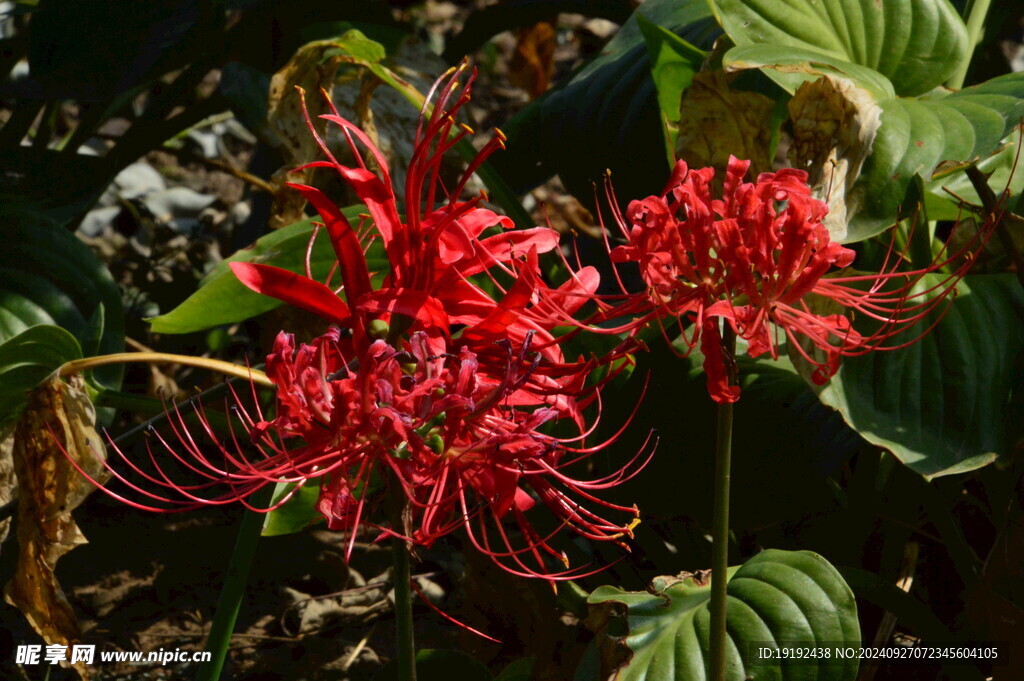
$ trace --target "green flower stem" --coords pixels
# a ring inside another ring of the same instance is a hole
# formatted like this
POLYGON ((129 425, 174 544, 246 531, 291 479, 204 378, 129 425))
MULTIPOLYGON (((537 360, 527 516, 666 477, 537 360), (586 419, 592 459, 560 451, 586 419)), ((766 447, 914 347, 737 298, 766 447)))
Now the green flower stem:
POLYGON ((975 50, 981 39, 984 29, 985 20, 992 0, 973 0, 969 5, 967 19, 968 41, 968 53, 956 71, 947 82, 947 86, 953 89, 958 89, 962 88, 975 50))
POLYGON ((397 652, 398 678, 402 681, 416 681, 415 649, 412 614, 411 573, 410 557, 407 542, 400 538, 394 538, 392 547, 393 555, 393 568, 397 637, 397 652))
MULTIPOLYGON (((211 661, 201 664, 196 681, 217 681, 220 677, 234 629, 241 602, 244 596, 250 569, 264 521, 264 514, 247 509, 241 522, 206 644, 205 650, 212 653, 211 661)), ((251 502, 256 508, 269 506, 274 486, 269 484, 252 495, 251 502)))
MULTIPOLYGON (((392 540, 394 593, 396 624, 397 668, 397 678, 401 681, 416 681, 415 647, 412 614, 411 565, 408 542, 404 538, 396 537, 392 540)), ((398 481, 394 480, 395 487, 390 491, 390 498, 392 528, 397 532, 405 534, 405 518, 407 501, 398 481)))
MULTIPOLYGON (((726 613, 729 531, 729 511, 733 417, 733 403, 718 403, 714 484, 714 502, 712 540, 713 546, 710 608, 711 616, 710 645, 710 681, 726 681, 726 644, 727 640, 726 613)), ((737 337, 727 321, 723 326, 722 342, 730 385, 736 383, 736 368, 734 360, 737 337)))

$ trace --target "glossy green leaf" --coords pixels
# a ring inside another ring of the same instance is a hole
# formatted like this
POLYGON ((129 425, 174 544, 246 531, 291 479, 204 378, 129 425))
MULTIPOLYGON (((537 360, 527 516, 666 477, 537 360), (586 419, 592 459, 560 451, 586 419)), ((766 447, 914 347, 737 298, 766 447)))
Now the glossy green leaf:
MULTIPOLYGON (((312 230, 312 220, 305 220, 274 231, 259 239, 250 247, 237 252, 217 265, 202 281, 198 290, 172 311, 151 320, 153 332, 174 334, 191 332, 245 320, 276 308, 281 304, 278 300, 253 292, 238 281, 229 267, 229 262, 245 262, 264 263, 300 273, 304 273, 306 252, 312 230)), ((315 241, 310 257, 310 270, 315 280, 324 281, 331 268, 337 264, 337 257, 323 229, 315 241)), ((371 272, 383 272, 388 265, 380 247, 372 249, 367 259, 371 272)), ((364 209, 361 205, 342 210, 353 221, 364 209)))
MULTIPOLYGON (((857 661, 812 664, 784 661, 774 666, 756 662, 756 647, 801 642, 828 642, 857 646, 861 642, 854 595, 835 568, 817 554, 807 551, 792 552, 769 549, 751 558, 743 566, 730 569, 727 610, 727 681, 759 680, 852 681, 857 673, 857 661)), ((608 586, 599 587, 590 595, 589 604, 611 618, 614 632, 615 613, 624 611, 627 632, 615 642, 624 646, 627 659, 614 676, 617 681, 670 681, 706 678, 706 657, 709 646, 710 618, 710 584, 698 585, 692 577, 678 582, 673 578, 656 578, 649 592, 635 593, 608 586)))
POLYGON ((738 45, 766 44, 814 51, 828 57, 869 67, 890 78, 900 95, 920 95, 944 83, 955 71, 969 51, 966 26, 948 0, 792 0, 783 3, 773 0, 712 0, 716 13, 727 35, 738 45))
POLYGON ((81 349, 76 337, 61 327, 50 325, 37 325, 29 328, 9 338, 0 345, 0 424, 15 419, 27 401, 27 391, 31 390, 64 363, 82 357, 81 349))
POLYGON ((701 66, 708 53, 695 47, 665 28, 651 22, 641 14, 637 14, 636 19, 646 44, 651 67, 652 76, 658 93, 658 102, 662 115, 667 147, 667 156, 670 167, 674 163, 682 94, 692 81, 694 75, 701 66))
MULTIPOLYGON (((929 220, 957 220, 969 215, 961 208, 960 200, 979 207, 983 203, 966 174, 959 167, 951 173, 937 177, 926 183, 927 193, 925 197, 926 214, 929 220)), ((1024 188, 1024 167, 1018 163, 1019 136, 1012 134, 1003 143, 1000 151, 978 163, 978 167, 988 178, 988 183, 996 196, 1008 189, 1012 197, 1019 197, 1024 188)))
POLYGON ((866 162, 858 186, 862 198, 862 210, 851 227, 851 241, 869 236, 891 225, 895 210, 902 203, 908 183, 917 174, 928 180, 942 161, 969 161, 981 159, 996 150, 1024 114, 1024 72, 1000 77, 942 98, 926 99, 895 98, 881 101, 882 121, 872 154, 866 162))
MULTIPOLYGON (((968 471, 987 465, 1011 449, 1006 439, 1007 415, 1012 394, 1020 388, 1020 377, 1014 369, 1016 360, 1024 346, 1024 293, 1013 275, 977 275, 968 277, 958 286, 959 292, 943 318, 930 333, 906 348, 845 359, 836 375, 818 391, 822 401, 840 411, 847 423, 870 442, 888 449, 908 467, 929 478, 968 471)), ((928 275, 921 285, 937 284, 941 275, 928 275)), ((906 341, 912 340, 917 329, 905 331, 906 341)))
MULTIPOLYGON (((87 345, 90 352, 105 354, 124 351, 124 322, 119 291, 108 270, 78 238, 64 229, 27 218, 13 220, 5 225, 5 246, 0 251, 0 343, 8 340, 29 328, 40 324, 60 326, 87 345)), ((95 369, 94 377, 101 385, 114 389, 120 386, 121 367, 112 366, 95 369)))
MULTIPOLYGON (((317 509, 320 491, 319 478, 305 484, 286 502, 278 508, 266 514, 261 535, 266 536, 277 536, 299 532, 310 525, 323 520, 323 516, 317 509)), ((275 505, 294 489, 295 483, 278 483, 275 487, 271 501, 271 505, 275 505)))

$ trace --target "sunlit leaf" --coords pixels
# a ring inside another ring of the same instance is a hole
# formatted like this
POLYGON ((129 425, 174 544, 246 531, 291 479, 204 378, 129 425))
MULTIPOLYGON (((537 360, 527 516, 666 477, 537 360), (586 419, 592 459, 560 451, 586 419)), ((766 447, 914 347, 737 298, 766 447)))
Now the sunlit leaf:
POLYGON ((837 59, 868 67, 887 77, 896 86, 897 94, 910 96, 923 94, 942 84, 954 73, 969 51, 966 25, 948 0, 789 0, 785 2, 770 0, 712 0, 716 13, 726 33, 737 45, 768 44, 786 48, 806 49, 837 59))
MULTIPOLYGON (((306 252, 313 226, 311 220, 304 220, 287 227, 276 230, 258 240, 250 247, 237 252, 217 265, 202 281, 198 290, 173 310, 152 320, 153 331, 161 333, 186 333, 245 320, 273 309, 283 304, 276 299, 253 292, 239 281, 229 267, 229 262, 251 262, 272 265, 299 273, 304 273, 306 252)), ((337 257, 325 232, 318 235, 310 255, 310 267, 313 277, 319 281, 325 280, 328 273, 337 263, 337 257)), ((371 273, 383 274, 388 266, 381 247, 376 242, 367 258, 371 273)), ((342 210, 348 217, 355 220, 364 207, 356 206, 342 210)))
MULTIPOLYGON (((1016 420, 1009 414, 1012 394, 1020 389, 1020 374, 1014 365, 1024 345, 1024 293, 1013 275, 976 275, 965 278, 945 316, 931 332, 908 347, 893 351, 880 351, 843 361, 836 376, 819 390, 821 401, 839 410, 848 424, 870 442, 886 448, 912 469, 929 478, 968 471, 985 465, 1011 450, 1006 428, 1016 420)), ((921 286, 935 285, 941 275, 927 275, 921 286)), ((907 330, 911 340, 915 331, 907 330)))
MULTIPOLYGON (((316 479, 303 485, 287 502, 280 507, 266 514, 261 535, 266 536, 275 536, 299 532, 314 523, 322 521, 324 518, 317 508, 320 492, 320 480, 316 479)), ((271 501, 272 506, 278 503, 295 488, 295 484, 277 483, 271 501)))

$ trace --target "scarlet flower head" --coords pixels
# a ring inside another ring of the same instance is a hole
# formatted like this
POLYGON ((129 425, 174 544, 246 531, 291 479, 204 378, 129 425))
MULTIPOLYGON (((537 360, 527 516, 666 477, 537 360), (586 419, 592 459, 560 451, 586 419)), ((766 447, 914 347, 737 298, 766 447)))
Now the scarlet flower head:
POLYGON ((334 170, 359 196, 370 215, 355 225, 317 188, 295 185, 319 213, 338 262, 325 282, 313 279, 308 256, 304 275, 261 264, 231 263, 232 271, 248 288, 318 315, 332 326, 307 345, 282 332, 267 359, 266 374, 277 390, 273 417, 263 414, 254 395, 244 400, 232 390, 229 438, 218 439, 202 406, 195 407, 202 437, 194 437, 177 407, 171 413, 171 436, 154 435, 148 443, 152 472, 133 463, 115 444, 112 448, 128 469, 113 476, 133 492, 131 499, 109 492, 137 508, 168 511, 239 502, 251 508, 250 495, 269 484, 294 483, 294 491, 265 512, 282 505, 301 487, 319 483, 318 509, 332 528, 349 532, 349 553, 358 532, 367 530, 425 546, 462 527, 473 545, 512 573, 555 579, 583 576, 585 568, 572 569, 549 542, 562 531, 618 543, 629 535, 638 511, 599 500, 595 494, 632 476, 647 446, 621 470, 596 480, 575 480, 565 470, 607 445, 584 446, 594 428, 584 416, 589 405, 600 407, 599 387, 588 380, 599 359, 566 360, 555 336, 558 325, 583 326, 572 317, 592 297, 599 281, 595 268, 580 268, 560 287, 550 288, 540 276, 539 255, 556 248, 559 235, 547 227, 512 231, 512 221, 460 196, 473 171, 504 141, 500 133, 478 154, 455 185, 447 189, 438 178, 441 158, 468 130, 456 126, 455 115, 468 99, 473 75, 462 85, 460 68, 439 79, 424 107, 401 207, 383 156, 361 130, 335 113, 323 117, 343 130, 356 162, 351 168, 338 161, 309 121, 309 126, 327 160, 310 165, 334 170), (379 238, 389 261, 387 273, 370 272, 365 251, 379 238), (384 496, 403 501, 402 521, 381 519, 374 506, 384 496), (538 532, 531 521, 533 507, 546 508, 556 520, 554 531, 538 532), (562 421, 569 438, 545 434, 544 425, 562 421), (627 521, 606 521, 601 512, 625 514, 627 521), (566 564, 552 571, 545 554, 566 564), (368 168, 367 154, 375 159, 376 172, 368 168))
POLYGON ((146 502, 119 497, 134 507, 154 511, 175 511, 239 501, 244 503, 257 489, 284 481, 297 486, 277 507, 305 485, 320 484, 318 508, 331 528, 349 532, 349 553, 360 530, 376 530, 379 537, 401 536, 422 547, 461 527, 473 545, 509 572, 562 580, 583 575, 585 568, 569 569, 567 560, 548 543, 564 529, 594 540, 619 542, 630 533, 638 510, 601 501, 593 493, 626 480, 640 468, 636 459, 614 474, 590 481, 573 479, 563 470, 601 449, 576 447, 588 432, 564 439, 539 433, 542 425, 566 416, 546 405, 525 409, 509 403, 537 365, 527 352, 514 353, 506 343, 506 371, 500 384, 479 380, 477 356, 465 346, 456 353, 433 354, 426 333, 416 332, 398 348, 382 340, 373 341, 358 359, 346 354, 343 331, 335 326, 309 344, 297 344, 291 335, 281 332, 267 361, 267 376, 277 385, 276 416, 266 419, 257 406, 248 410, 235 392, 231 436, 225 441, 217 440, 203 408, 195 410, 210 443, 200 444, 190 433, 183 413, 172 413, 173 439, 156 435, 149 455, 156 474, 144 471, 113 445, 113 452, 127 464, 129 475, 111 466, 112 475, 146 502), (374 510, 383 496, 402 495, 407 499, 407 525, 399 527, 382 524, 374 510), (546 536, 535 530, 527 514, 539 502, 557 518, 557 529, 546 536), (605 519, 597 511, 615 512, 628 519, 617 523, 605 519), (545 553, 565 563, 565 570, 551 570, 545 553), (510 523, 519 529, 519 540, 505 526, 510 523))
POLYGON ((466 65, 450 70, 435 84, 422 109, 404 191, 394 188, 386 160, 363 131, 335 111, 321 118, 342 130, 356 164, 350 167, 340 162, 307 117, 308 127, 327 160, 313 162, 304 167, 334 170, 366 206, 370 221, 353 225, 319 189, 292 184, 320 214, 338 259, 341 286, 313 280, 308 268, 305 276, 268 265, 232 262, 233 273, 249 288, 311 312, 336 325, 353 329, 354 351, 364 352, 368 337, 363 331, 373 322, 395 323, 408 332, 423 331, 437 350, 448 346, 451 340, 484 356, 494 355, 493 343, 505 339, 520 347, 531 334, 533 350, 545 358, 519 399, 547 400, 550 395, 578 389, 591 367, 586 363, 566 362, 552 330, 572 322, 572 317, 594 294, 600 279, 594 267, 571 271, 566 283, 553 289, 541 279, 538 255, 557 249, 559 234, 548 226, 514 230, 512 220, 481 206, 482 194, 463 201, 462 195, 473 174, 489 155, 505 145, 499 130, 476 155, 456 182, 447 188, 441 180, 442 159, 473 130, 456 122, 459 111, 469 101, 475 72, 462 81, 466 65), (381 287, 374 289, 364 254, 372 241, 380 239, 389 262, 381 287), (372 158, 378 171, 370 170, 367 159, 372 158), (502 230, 486 236, 488 228, 502 230))
POLYGON ((947 297, 970 266, 970 260, 943 252, 932 262, 908 271, 899 269, 906 258, 890 250, 882 273, 862 275, 832 275, 833 270, 850 267, 856 252, 833 241, 823 222, 828 205, 810 195, 806 172, 792 168, 759 175, 755 183, 743 182, 750 163, 730 156, 721 199, 712 197, 713 168, 692 169, 679 160, 664 193, 630 203, 624 216, 618 211, 610 187, 608 194, 613 213, 626 243, 610 250, 613 263, 636 262, 647 290, 630 296, 605 316, 637 315, 633 328, 671 318, 693 322, 691 334, 684 337, 690 349, 700 343, 710 396, 719 403, 737 401, 741 389, 729 382, 719 326, 724 321, 747 345, 747 352, 754 357, 767 353, 777 358, 780 339, 785 339, 816 367, 812 378, 822 384, 837 371, 839 357, 902 347, 918 338, 892 345, 886 341, 921 321, 947 297), (853 328, 850 317, 854 312, 877 321, 877 330, 863 335, 853 328), (814 295, 829 299, 843 314, 819 314, 812 305, 814 295), (926 274, 942 271, 952 264, 954 270, 929 287, 918 286, 926 274), (818 348, 826 359, 815 359, 802 343, 818 348))

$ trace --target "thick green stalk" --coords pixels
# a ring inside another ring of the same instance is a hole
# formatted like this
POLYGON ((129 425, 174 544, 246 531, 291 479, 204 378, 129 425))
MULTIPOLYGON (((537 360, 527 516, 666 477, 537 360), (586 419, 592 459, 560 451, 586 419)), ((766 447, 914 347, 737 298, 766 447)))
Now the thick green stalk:
MULTIPOLYGON (((733 416, 733 403, 718 403, 714 484, 714 504, 712 538, 713 546, 710 611, 711 615, 710 646, 710 681, 726 681, 726 649, 727 637, 726 618, 729 533, 729 513, 733 416)), ((736 384, 735 356, 736 336, 727 321, 724 325, 722 341, 730 384, 736 384)))
POLYGON ((415 649, 412 614, 411 569, 409 550, 406 540, 395 537, 392 541, 393 561, 393 571, 395 598, 397 660, 398 676, 399 681, 416 681, 415 649))
POLYGON ((947 86, 953 89, 958 89, 962 88, 975 50, 982 37, 986 17, 992 0, 973 0, 969 6, 967 22, 968 38, 968 53, 956 71, 947 82, 947 86))
MULTIPOLYGON (((234 629, 241 602, 244 596, 250 569, 264 521, 264 514, 246 509, 239 529, 206 644, 205 650, 213 654, 211 661, 201 664, 197 676, 197 681, 217 681, 220 677, 234 629)), ((251 502, 256 508, 269 506, 274 485, 267 485, 252 496, 251 502)))
MULTIPOLYGON (((411 566, 409 546, 407 540, 395 536, 392 540, 393 564, 393 575, 395 598, 397 665, 397 678, 401 681, 416 681, 415 647, 412 615, 411 566)), ((398 479, 394 476, 388 502, 392 529, 399 534, 406 534, 406 520, 408 501, 398 479)))

